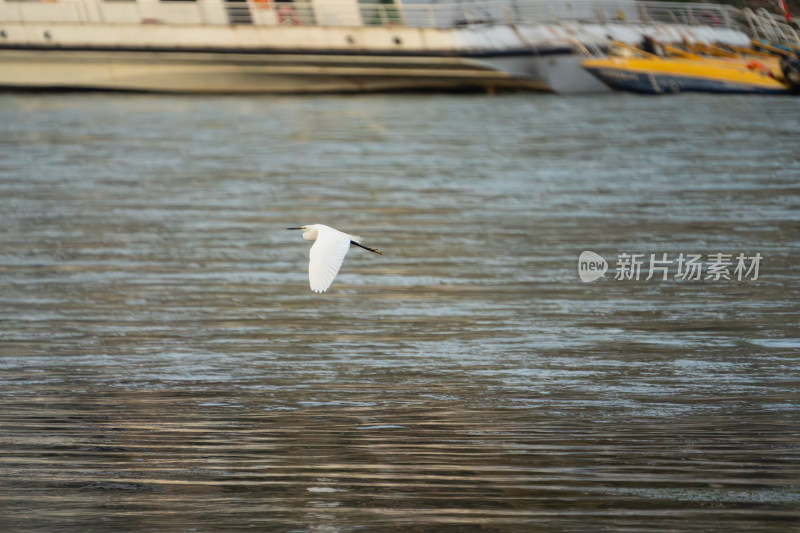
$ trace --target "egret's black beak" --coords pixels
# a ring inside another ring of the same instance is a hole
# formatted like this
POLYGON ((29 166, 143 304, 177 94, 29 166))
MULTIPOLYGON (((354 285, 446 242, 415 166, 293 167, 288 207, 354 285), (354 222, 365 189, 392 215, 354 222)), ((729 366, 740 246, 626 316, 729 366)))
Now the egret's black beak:
POLYGON ((304 228, 300 227, 292 227, 288 228, 285 229, 289 230, 301 230, 304 228))

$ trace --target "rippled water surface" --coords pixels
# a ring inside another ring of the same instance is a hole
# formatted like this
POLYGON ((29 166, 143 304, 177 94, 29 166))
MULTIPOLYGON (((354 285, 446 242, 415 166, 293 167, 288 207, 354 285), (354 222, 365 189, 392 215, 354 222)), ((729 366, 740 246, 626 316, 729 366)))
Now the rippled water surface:
POLYGON ((0 518, 3 531, 474 531, 789 531, 800 521, 800 149, 800 99, 696 96, 649 98, 618 95, 566 98, 547 95, 194 98, 118 95, 6 95, 0 97, 0 518), (617 280, 624 253, 660 254, 762 254, 758 279, 675 280, 676 265, 662 278, 617 280), (360 236, 384 256, 353 248, 328 294, 311 293, 306 274, 309 244, 285 227, 322 222, 360 236), (588 249, 610 261, 605 278, 585 284, 578 277, 578 255, 588 249))

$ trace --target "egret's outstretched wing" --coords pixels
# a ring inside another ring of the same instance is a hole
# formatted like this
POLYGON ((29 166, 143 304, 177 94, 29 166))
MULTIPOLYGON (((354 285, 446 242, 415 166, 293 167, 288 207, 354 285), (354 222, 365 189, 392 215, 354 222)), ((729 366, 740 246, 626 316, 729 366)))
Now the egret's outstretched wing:
POLYGON ((309 274, 310 287, 315 292, 325 292, 330 286, 342 264, 350 245, 350 236, 336 230, 324 226, 319 229, 317 238, 310 251, 309 274))

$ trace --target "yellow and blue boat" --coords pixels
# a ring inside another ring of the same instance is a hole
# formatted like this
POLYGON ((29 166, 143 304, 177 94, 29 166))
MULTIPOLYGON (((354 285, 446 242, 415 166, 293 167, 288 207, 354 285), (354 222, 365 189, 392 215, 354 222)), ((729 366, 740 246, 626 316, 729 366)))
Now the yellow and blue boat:
POLYGON ((685 92, 784 94, 792 92, 781 71, 780 57, 763 55, 721 57, 717 56, 703 56, 664 46, 665 55, 652 54, 629 45, 617 44, 609 52, 608 57, 587 59, 582 62, 582 66, 612 89, 645 94, 670 94, 685 92))

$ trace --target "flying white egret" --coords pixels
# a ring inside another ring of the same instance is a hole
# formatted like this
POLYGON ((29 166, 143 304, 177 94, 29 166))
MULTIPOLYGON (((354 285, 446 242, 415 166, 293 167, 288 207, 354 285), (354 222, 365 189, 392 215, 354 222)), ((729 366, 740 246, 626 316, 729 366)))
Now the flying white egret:
POLYGON ((344 233, 325 225, 319 224, 315 224, 300 227, 286 228, 290 230, 303 230, 302 239, 309 241, 315 241, 310 250, 309 273, 310 286, 313 291, 319 293, 324 292, 330 287, 342 264, 346 254, 351 244, 381 255, 383 254, 376 249, 365 246, 360 243, 360 237, 344 233))

